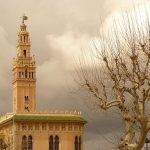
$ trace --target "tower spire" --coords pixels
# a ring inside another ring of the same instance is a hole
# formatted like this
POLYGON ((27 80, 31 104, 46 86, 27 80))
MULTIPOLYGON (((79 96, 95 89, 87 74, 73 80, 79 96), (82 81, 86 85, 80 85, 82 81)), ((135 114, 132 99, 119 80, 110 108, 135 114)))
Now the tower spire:
POLYGON ((36 67, 35 60, 34 58, 30 56, 30 48, 31 46, 29 38, 29 34, 26 29, 26 25, 25 25, 24 21, 28 19, 28 17, 24 15, 22 17, 22 24, 20 25, 20 29, 18 33, 17 56, 13 65, 13 111, 17 113, 26 112, 34 112, 36 109, 36 67))
POLYGON ((29 34, 26 29, 26 26, 24 22, 26 22, 24 21, 28 19, 28 17, 24 15, 20 18, 22 18, 22 24, 20 25, 20 29, 18 33, 18 42, 17 46, 18 52, 18 56, 23 56, 24 53, 22 51, 27 49, 26 53, 28 58, 29 56, 30 58, 30 43, 29 34))

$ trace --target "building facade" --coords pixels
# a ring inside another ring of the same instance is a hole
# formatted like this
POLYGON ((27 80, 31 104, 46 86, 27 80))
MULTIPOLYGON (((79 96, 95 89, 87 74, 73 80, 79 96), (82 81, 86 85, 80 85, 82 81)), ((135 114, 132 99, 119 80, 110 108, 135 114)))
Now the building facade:
POLYGON ((26 16, 22 16, 22 21, 18 35, 17 52, 17 56, 13 63, 12 74, 13 72, 13 79, 12 83, 13 89, 13 94, 12 98, 13 102, 13 112, 5 114, 5 115, 0 117, 0 150, 6 149, 9 150, 83 150, 83 137, 84 127, 85 121, 81 113, 76 111, 72 112, 38 112, 36 109, 36 64, 34 56, 31 58, 30 49, 31 45, 29 37, 29 33, 27 31, 25 23, 24 23, 27 18, 26 16))

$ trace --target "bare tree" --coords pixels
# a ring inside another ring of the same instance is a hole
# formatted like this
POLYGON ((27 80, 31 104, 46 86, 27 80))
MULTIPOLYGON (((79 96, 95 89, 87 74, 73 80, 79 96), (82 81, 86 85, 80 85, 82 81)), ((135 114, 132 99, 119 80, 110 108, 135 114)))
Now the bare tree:
POLYGON ((118 145, 118 149, 123 150, 141 150, 143 146, 146 139, 147 134, 150 129, 150 115, 148 109, 149 104, 150 100, 150 19, 147 11, 145 9, 145 14, 146 18, 143 24, 142 19, 139 22, 140 15, 136 13, 130 15, 127 13, 123 15, 121 21, 114 20, 113 26, 111 26, 111 32, 106 34, 102 29, 100 33, 99 39, 94 41, 93 44, 94 50, 92 55, 91 53, 91 60, 90 64, 86 53, 82 57, 79 62, 80 68, 77 72, 78 78, 78 83, 89 93, 94 97, 95 102, 96 106, 100 109, 106 110, 110 109, 114 106, 120 112, 124 125, 125 129, 123 134, 118 145))

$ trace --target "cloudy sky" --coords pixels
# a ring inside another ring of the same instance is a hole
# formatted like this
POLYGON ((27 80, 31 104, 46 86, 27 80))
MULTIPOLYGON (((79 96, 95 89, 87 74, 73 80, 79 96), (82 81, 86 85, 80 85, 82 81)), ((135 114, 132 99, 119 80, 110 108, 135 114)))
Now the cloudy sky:
POLYGON ((85 137, 84 144, 85 150, 111 150, 116 149, 116 143, 120 136, 119 132, 123 126, 121 121, 119 121, 119 117, 115 111, 111 112, 95 111, 88 97, 77 87, 73 80, 75 59, 80 56, 81 49, 89 51, 89 44, 91 40, 97 37, 98 31, 102 24, 107 28, 110 28, 110 18, 117 16, 122 11, 128 11, 132 10, 133 6, 143 6, 144 0, 133 0, 133 3, 129 0, 107 0, 23 0, 0 0, 0 113, 2 114, 12 111, 12 96, 11 73, 13 57, 16 57, 17 50, 16 52, 17 35, 21 21, 20 17, 25 13, 29 19, 26 23, 29 32, 32 45, 31 50, 35 56, 37 64, 37 110, 75 110, 82 111, 85 118, 88 122, 85 128, 85 137))

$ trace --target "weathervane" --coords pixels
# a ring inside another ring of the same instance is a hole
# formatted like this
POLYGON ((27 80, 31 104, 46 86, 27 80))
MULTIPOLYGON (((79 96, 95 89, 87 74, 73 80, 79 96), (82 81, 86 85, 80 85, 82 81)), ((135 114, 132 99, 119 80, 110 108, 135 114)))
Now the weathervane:
POLYGON ((24 20, 28 20, 28 18, 25 14, 20 18, 22 18, 22 22, 24 25, 24 20))

